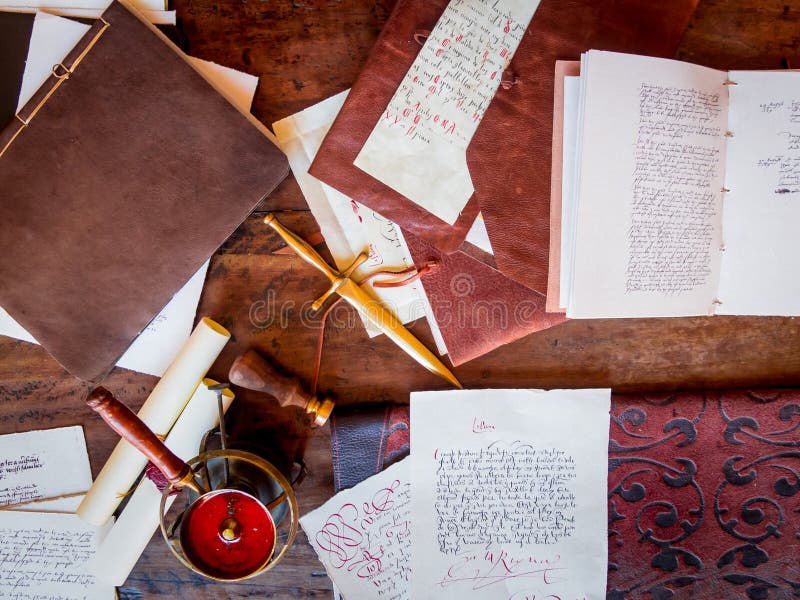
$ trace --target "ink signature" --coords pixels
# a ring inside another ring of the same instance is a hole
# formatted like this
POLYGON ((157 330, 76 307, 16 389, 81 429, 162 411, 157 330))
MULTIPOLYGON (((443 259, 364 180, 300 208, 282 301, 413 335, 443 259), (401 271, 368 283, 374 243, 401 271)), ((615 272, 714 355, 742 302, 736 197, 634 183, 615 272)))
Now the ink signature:
POLYGON ((458 556, 456 561, 449 568, 446 575, 439 583, 442 587, 461 582, 472 582, 472 589, 477 590, 485 588, 495 584, 515 579, 536 579, 545 585, 556 583, 560 580, 558 576, 563 575, 564 567, 559 567, 560 556, 556 555, 550 558, 537 558, 532 556, 514 557, 504 550, 497 550, 489 549, 482 556, 474 553, 465 553, 458 556))

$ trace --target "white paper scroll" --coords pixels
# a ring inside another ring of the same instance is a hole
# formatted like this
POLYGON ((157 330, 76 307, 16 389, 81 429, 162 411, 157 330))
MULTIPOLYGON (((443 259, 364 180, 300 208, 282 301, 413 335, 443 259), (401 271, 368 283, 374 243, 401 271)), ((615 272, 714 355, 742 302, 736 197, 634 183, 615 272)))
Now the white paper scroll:
POLYGON ((300 523, 306 533, 311 544, 335 585, 345 599, 364 600, 405 600, 411 598, 410 589, 411 568, 409 459, 407 458, 350 489, 342 491, 319 508, 300 519, 300 523))
MULTIPOLYGON (((315 218, 319 224, 322 234, 338 268, 345 270, 362 251, 369 250, 369 259, 354 273, 357 280, 377 270, 403 270, 414 264, 402 233, 398 225, 323 183, 307 172, 321 145, 324 138, 347 97, 345 91, 273 124, 280 148, 287 154, 292 170, 315 218)), ((394 288, 376 288, 367 282, 365 289, 391 311, 403 324, 426 316, 440 354, 448 353, 420 281, 405 286, 394 288)), ((382 332, 368 321, 363 320, 370 338, 382 332)))
MULTIPOLYGON (((466 161, 466 149, 499 85, 507 67, 538 5, 540 0, 451 0, 354 162, 356 166, 376 178, 451 225, 455 222, 473 192, 473 188, 466 161)), ((498 149, 502 149, 502 140, 498 140, 498 149)))
POLYGON ((610 390, 471 390, 411 393, 412 571, 412 597, 416 600, 527 599, 604 600, 607 565, 607 457, 610 390))
MULTIPOLYGON (((149 479, 143 478, 131 496, 121 515, 101 544, 98 553, 90 563, 88 569, 100 581, 118 586, 123 585, 159 525, 159 511, 162 494, 149 479)), ((217 395, 207 387, 218 382, 205 378, 194 394, 165 440, 165 445, 180 458, 187 461, 198 455, 198 449, 204 433, 219 425, 217 395)), ((227 411, 234 398, 232 390, 225 390, 223 397, 223 411, 227 411)), ((169 510, 175 496, 167 500, 165 510, 169 510)))
MULTIPOLYGON (((208 318, 202 318, 187 342, 151 393, 138 413, 139 418, 158 435, 167 434, 230 337, 230 333, 220 325, 208 318)), ((108 520, 146 465, 147 459, 127 442, 122 440, 117 445, 78 510, 78 515, 89 523, 100 525, 108 520)))

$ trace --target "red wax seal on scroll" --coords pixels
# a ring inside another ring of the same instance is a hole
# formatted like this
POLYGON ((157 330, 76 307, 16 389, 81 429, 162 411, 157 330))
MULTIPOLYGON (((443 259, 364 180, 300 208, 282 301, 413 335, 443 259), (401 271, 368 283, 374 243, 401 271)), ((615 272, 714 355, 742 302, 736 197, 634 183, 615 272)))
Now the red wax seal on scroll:
POLYGON ((235 580, 249 577, 264 568, 271 558, 276 544, 276 529, 271 515, 265 506, 253 496, 235 489, 222 489, 203 495, 186 511, 181 528, 180 539, 185 555, 196 569, 213 578, 224 580, 235 580))

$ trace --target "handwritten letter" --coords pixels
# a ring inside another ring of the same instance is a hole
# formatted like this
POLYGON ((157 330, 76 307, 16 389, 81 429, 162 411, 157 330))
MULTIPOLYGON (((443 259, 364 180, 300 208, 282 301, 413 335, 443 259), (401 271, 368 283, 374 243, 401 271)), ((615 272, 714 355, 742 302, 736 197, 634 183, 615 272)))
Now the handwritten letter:
MULTIPOLYGON (((32 500, 54 497, 87 491, 92 483, 91 472, 82 428, 78 426, 26 432, 0 436, 0 506, 15 504, 32 500)), ((63 500, 31 504, 20 508, 24 510, 55 510, 69 512, 74 511, 81 498, 68 498, 63 500)))
POLYGON ((609 390, 472 390, 468 391, 411 393, 412 545, 412 596, 416 599, 525 599, 598 600, 604 598, 607 563, 606 500, 609 390))
POLYGON ((300 523, 329 575, 344 597, 356 599, 406 600, 410 598, 411 561, 410 554, 410 491, 408 458, 350 489, 342 491, 322 506, 300 519, 300 523))
POLYGON ((75 515, 0 511, 0 597, 9 600, 108 600, 114 597, 114 587, 109 585, 98 585, 94 577, 88 574, 84 568, 85 564, 96 552, 100 530, 82 521, 75 515))
POLYGON ((483 115, 499 86, 503 75, 538 5, 540 0, 451 0, 355 161, 355 165, 386 184, 438 217, 452 225, 472 194, 473 188, 466 162, 466 149, 483 115))

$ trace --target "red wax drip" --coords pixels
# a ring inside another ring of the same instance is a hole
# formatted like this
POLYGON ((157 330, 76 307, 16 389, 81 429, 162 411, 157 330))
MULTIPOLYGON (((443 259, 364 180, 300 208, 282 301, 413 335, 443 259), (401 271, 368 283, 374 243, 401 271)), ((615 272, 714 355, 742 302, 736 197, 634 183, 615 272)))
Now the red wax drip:
POLYGON ((276 542, 275 525, 269 512, 256 498, 237 490, 217 490, 201 497, 188 509, 181 526, 181 543, 187 558, 198 570, 217 579, 234 580, 249 576, 262 568, 272 556, 276 542))

